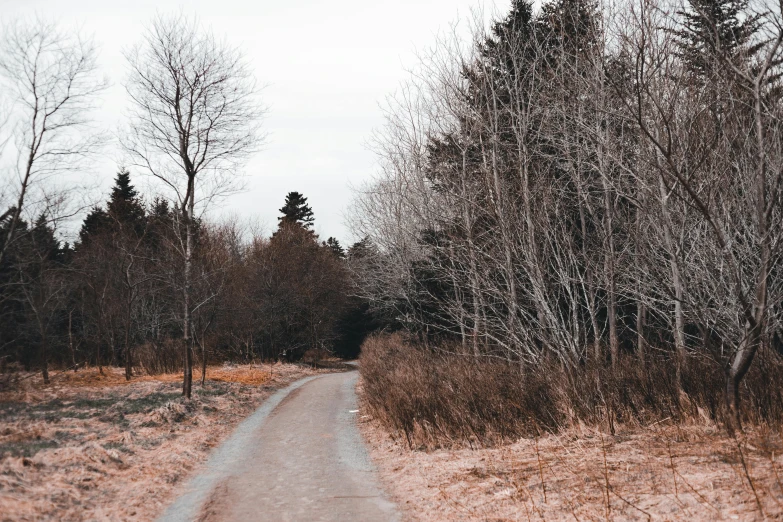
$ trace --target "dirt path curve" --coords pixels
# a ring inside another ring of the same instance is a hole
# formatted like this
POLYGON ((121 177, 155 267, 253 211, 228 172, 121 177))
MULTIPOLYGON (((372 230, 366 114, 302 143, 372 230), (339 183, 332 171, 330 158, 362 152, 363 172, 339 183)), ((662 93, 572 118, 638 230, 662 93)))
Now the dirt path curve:
POLYGON ((213 453, 202 472, 188 483, 186 490, 169 508, 159 520, 163 522, 195 521, 395 521, 399 519, 395 506, 386 499, 379 485, 356 425, 356 396, 354 390, 358 372, 352 371, 300 380, 269 398, 256 412, 239 426, 230 439, 213 453))

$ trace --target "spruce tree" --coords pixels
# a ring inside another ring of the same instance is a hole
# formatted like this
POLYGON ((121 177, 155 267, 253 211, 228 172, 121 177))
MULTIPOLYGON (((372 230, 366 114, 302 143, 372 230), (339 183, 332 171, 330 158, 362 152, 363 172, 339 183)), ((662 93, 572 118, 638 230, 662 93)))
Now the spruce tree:
POLYGON ((365 237, 353 244, 348 250, 347 254, 349 259, 354 260, 359 260, 367 258, 377 253, 377 247, 373 244, 371 238, 368 236, 365 237))
POLYGON ((557 59, 561 59, 566 56, 573 57, 590 51, 597 43, 597 31, 600 14, 596 0, 555 0, 543 5, 540 13, 535 22, 537 37, 545 52, 549 65, 554 65, 557 59))
POLYGON ((99 234, 109 229, 111 224, 111 219, 103 208, 97 206, 92 208, 83 221, 79 234, 79 247, 85 247, 90 243, 91 239, 95 237, 99 234))
POLYGON ((143 231, 146 217, 144 207, 139 198, 138 193, 130 180, 130 173, 124 168, 118 172, 107 207, 107 213, 118 225, 122 229, 140 235, 143 231))
MULTIPOLYGON (((715 59, 720 56, 730 59, 735 59, 759 28, 759 16, 748 13, 748 0, 688 0, 689 9, 678 13, 682 18, 682 29, 675 32, 680 50, 680 54, 690 70, 700 76, 708 75, 719 64, 715 59)), ((749 56, 754 54, 755 49, 745 49, 749 56)))
POLYGON ((313 212, 307 202, 307 198, 298 192, 292 191, 287 194, 284 206, 279 210, 283 215, 279 218, 280 226, 287 224, 297 224, 308 231, 311 228, 314 221, 313 212))
POLYGON ((108 202, 105 210, 98 206, 94 207, 85 218, 79 234, 79 242, 81 246, 86 246, 94 236, 105 232, 116 232, 121 230, 138 236, 143 233, 146 222, 146 212, 136 190, 131 183, 129 171, 122 169, 118 173, 108 202))
MULTIPOLYGON (((493 63, 498 70, 505 74, 513 74, 514 68, 512 60, 520 58, 514 54, 520 53, 521 44, 532 37, 534 20, 532 3, 527 0, 513 0, 510 12, 506 17, 492 25, 491 34, 483 43, 479 44, 479 52, 482 58, 493 63)), ((533 53, 532 47, 526 51, 533 53)), ((528 58, 533 59, 531 54, 528 58)))
POLYGON ((346 255, 344 248, 342 247, 337 239, 333 237, 329 237, 323 245, 329 248, 336 257, 340 259, 345 259, 346 255))
POLYGON ((56 237, 54 229, 50 225, 46 215, 40 214, 36 221, 30 235, 31 242, 31 246, 35 253, 35 257, 39 262, 48 261, 61 261, 64 252, 60 242, 56 237))

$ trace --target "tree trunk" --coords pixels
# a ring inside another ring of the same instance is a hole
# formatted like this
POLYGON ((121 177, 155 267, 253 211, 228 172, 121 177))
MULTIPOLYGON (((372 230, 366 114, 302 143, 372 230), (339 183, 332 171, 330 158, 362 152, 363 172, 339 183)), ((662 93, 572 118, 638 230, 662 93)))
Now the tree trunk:
POLYGON ((745 340, 741 343, 739 348, 727 373, 726 397, 729 409, 727 423, 727 427, 730 434, 734 434, 742 431, 741 414, 741 409, 740 386, 743 379, 749 370, 759 345, 761 338, 761 329, 759 322, 756 325, 750 328, 745 340))
POLYGON ((75 351, 73 343, 72 320, 73 310, 71 309, 68 316, 68 338, 69 350, 71 354, 72 360, 73 369, 75 373, 78 371, 78 366, 75 355, 75 351))
POLYGON ((683 292, 682 284, 679 269, 677 262, 673 261, 672 263, 673 281, 675 289, 675 301, 674 305, 675 321, 675 336, 676 358, 676 377, 679 388, 682 388, 682 372, 686 362, 686 352, 684 336, 684 321, 682 304, 683 292))
POLYGON ((616 294, 614 282, 614 271, 612 267, 610 271, 610 277, 608 311, 609 331, 610 352, 612 369, 616 369, 617 367, 619 355, 619 343, 617 329, 616 304, 616 294))
POLYGON ((676 378, 678 387, 682 388, 682 371, 686 361, 686 351, 684 337, 684 314, 682 304, 684 297, 684 290, 680 272, 678 248, 674 243, 672 232, 672 226, 668 206, 668 197, 663 177, 659 176, 659 188, 663 218, 664 238, 666 247, 669 251, 670 263, 674 293, 674 332, 676 363, 676 378))
POLYGON ((605 235, 606 239, 605 260, 605 269, 607 281, 607 291, 608 297, 607 312, 609 327, 609 343, 612 369, 616 369, 619 355, 619 343, 617 329, 617 315, 614 255, 615 257, 613 235, 613 209, 610 196, 608 183, 605 182, 604 188, 605 192, 605 235))
POLYGON ((192 325, 191 321, 190 302, 192 259, 193 251, 193 232, 194 200, 195 196, 194 191, 194 177, 189 175, 189 198, 186 202, 186 207, 183 212, 186 220, 186 243, 183 292, 184 304, 183 329, 183 337, 185 352, 183 384, 183 395, 191 399, 192 385, 193 357, 192 337, 191 332, 192 325))
POLYGON ((127 325, 125 333, 125 341, 124 352, 125 358, 125 375, 126 381, 130 381, 132 377, 132 353, 130 343, 129 333, 130 325, 127 325))
POLYGON ((187 399, 191 398, 192 388, 192 379, 193 357, 193 350, 188 339, 184 339, 185 347, 184 369, 183 390, 183 394, 187 399))
POLYGON ((101 350, 101 342, 100 340, 96 343, 95 348, 95 353, 96 365, 99 369, 99 373, 102 375, 104 374, 102 366, 101 358, 100 354, 101 350))
POLYGON ((115 331, 111 323, 109 337, 111 358, 110 361, 110 366, 113 367, 117 366, 117 348, 116 344, 117 344, 115 336, 115 331))
POLYGON ((205 386, 205 382, 207 367, 207 355, 206 346, 202 334, 201 343, 201 350, 202 354, 201 361, 201 379, 200 384, 202 388, 205 386))
POLYGON ((644 336, 644 332, 646 320, 646 307, 641 301, 637 301, 637 316, 636 320, 637 342, 636 351, 641 364, 644 367, 645 363, 646 341, 644 336))
POLYGON ((42 368, 43 383, 47 385, 51 383, 50 382, 48 367, 48 339, 46 335, 42 331, 41 344, 42 368))
POLYGON ((768 279, 770 274, 771 252, 770 231, 767 216, 768 211, 765 148, 766 141, 761 98, 761 78, 758 77, 754 86, 754 112, 758 162, 754 188, 757 235, 760 240, 760 265, 755 286, 755 300, 753 311, 746 307, 746 334, 735 355, 729 368, 726 391, 729 410, 729 432, 742 431, 741 418, 740 387, 742 380, 749 370, 763 337, 767 321, 768 279))

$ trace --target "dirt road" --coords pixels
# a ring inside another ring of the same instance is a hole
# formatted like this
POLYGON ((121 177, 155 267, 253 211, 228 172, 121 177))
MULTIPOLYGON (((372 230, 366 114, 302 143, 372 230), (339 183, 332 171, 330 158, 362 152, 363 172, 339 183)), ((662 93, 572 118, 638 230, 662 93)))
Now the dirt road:
POLYGON ((394 505, 387 501, 380 487, 356 426, 356 397, 354 389, 358 373, 353 371, 304 379, 270 397, 259 410, 238 427, 232 437, 213 453, 202 472, 189 482, 183 493, 159 519, 164 522, 185 521, 380 521, 399 520, 394 505))

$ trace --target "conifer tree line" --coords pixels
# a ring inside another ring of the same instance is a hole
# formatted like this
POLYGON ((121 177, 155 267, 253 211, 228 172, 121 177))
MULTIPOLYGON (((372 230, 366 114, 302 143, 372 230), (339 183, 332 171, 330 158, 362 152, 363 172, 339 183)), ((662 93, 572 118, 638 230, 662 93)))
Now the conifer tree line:
MULTIPOLYGON (((19 220, 17 236, 0 268, 0 339, 4 366, 15 362, 29 370, 40 369, 48 381, 50 366, 76 371, 85 366, 124 366, 128 380, 138 373, 176 372, 182 368, 181 315, 183 258, 177 251, 183 232, 175 215, 181 210, 159 197, 148 203, 139 196, 127 170, 120 170, 106 205, 95 207, 85 216, 75 244, 62 243, 44 215, 32 224, 19 220)), ((293 191, 287 196, 277 230, 271 237, 248 233, 238 222, 213 223, 200 219, 194 223, 196 248, 193 263, 192 297, 195 303, 192 320, 195 357, 202 366, 227 361, 297 360, 311 350, 317 358, 332 354, 355 356, 366 321, 361 301, 349 297, 348 255, 334 237, 322 242, 311 229, 315 218, 305 196, 293 191)), ((0 231, 8 234, 7 218, 0 231)))
POLYGON ((288 193, 276 232, 269 238, 235 221, 217 222, 209 219, 211 203, 236 191, 245 160, 260 149, 263 111, 255 78, 242 51, 202 27, 197 20, 181 15, 156 17, 126 56, 128 74, 123 83, 130 105, 118 144, 107 143, 106 134, 94 121, 94 110, 107 83, 96 65, 97 47, 89 38, 41 18, 4 21, 0 41, 0 369, 22 368, 41 372, 46 383, 52 378, 50 368, 76 370, 88 366, 123 366, 127 380, 140 373, 173 372, 184 368, 183 394, 190 397, 195 366, 200 363, 202 383, 207 365, 224 361, 297 360, 309 351, 311 360, 338 349, 341 355, 355 355, 367 327, 367 304, 351 296, 347 253, 334 237, 322 242, 312 229, 315 218, 304 194, 288 193), (106 202, 90 202, 88 171, 109 147, 119 147, 126 158, 106 202), (151 196, 143 199, 136 188, 141 175, 150 180, 151 196), (77 237, 66 243, 72 221, 83 218, 77 237))
POLYGON ((506 360, 528 370, 551 360, 576 373, 589 360, 614 368, 627 358, 642 366, 655 359, 673 369, 683 392, 689 392, 686 374, 695 361, 723 371, 729 424, 739 428, 742 382, 752 366, 779 359, 781 348, 783 212, 782 68, 783 14, 780 2, 741 0, 647 0, 605 4, 595 0, 550 0, 537 10, 527 0, 515 0, 509 12, 486 28, 480 20, 473 23, 472 40, 464 41, 456 31, 425 58, 411 80, 389 101, 385 126, 374 138, 382 168, 376 179, 359 191, 352 214, 354 228, 367 238, 362 248, 369 254, 352 267, 371 306, 417 335, 424 342, 479 357, 506 360))

